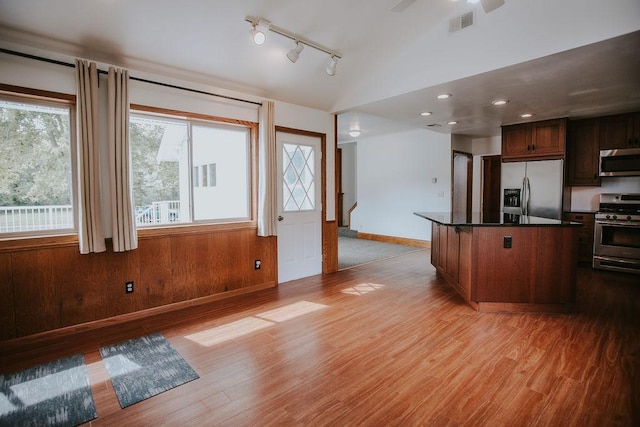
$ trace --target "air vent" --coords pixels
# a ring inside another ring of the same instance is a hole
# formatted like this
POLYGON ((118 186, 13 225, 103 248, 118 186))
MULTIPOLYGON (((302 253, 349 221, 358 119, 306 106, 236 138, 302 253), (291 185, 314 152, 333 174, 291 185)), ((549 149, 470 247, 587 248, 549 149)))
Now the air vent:
POLYGON ((450 24, 449 31, 450 33, 456 32, 473 25, 474 21, 474 11, 469 12, 464 14, 460 16, 454 18, 450 20, 450 24))
POLYGON ((431 123, 433 124, 428 124, 427 127, 441 127, 441 125, 437 123, 431 123))

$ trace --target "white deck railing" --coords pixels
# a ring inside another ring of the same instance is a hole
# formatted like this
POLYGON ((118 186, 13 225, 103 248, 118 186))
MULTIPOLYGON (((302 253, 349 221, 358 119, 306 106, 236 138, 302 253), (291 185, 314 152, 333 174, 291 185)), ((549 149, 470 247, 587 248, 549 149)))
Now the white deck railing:
POLYGON ((0 207, 0 233, 50 230, 67 229, 73 229, 74 223, 73 209, 71 205, 53 205, 49 206, 32 206, 10 207, 0 207))
MULTIPOLYGON (((69 205, 51 205, 47 206, 0 207, 0 233, 9 233, 50 230, 74 229, 74 220, 73 207, 69 205)), ((136 225, 141 226, 159 224, 167 224, 180 221, 180 201, 160 201, 144 206, 137 206, 135 211, 136 225)))

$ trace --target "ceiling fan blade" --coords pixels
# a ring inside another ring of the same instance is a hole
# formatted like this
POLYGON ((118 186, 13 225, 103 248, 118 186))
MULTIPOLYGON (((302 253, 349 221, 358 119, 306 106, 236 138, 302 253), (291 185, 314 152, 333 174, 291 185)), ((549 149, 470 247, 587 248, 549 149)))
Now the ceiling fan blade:
POLYGON ((504 5, 505 1, 506 0, 481 0, 481 3, 486 14, 498 8, 503 5, 504 5))
POLYGON ((400 2, 390 9, 392 11, 390 12, 398 13, 402 12, 417 0, 400 0, 400 2))

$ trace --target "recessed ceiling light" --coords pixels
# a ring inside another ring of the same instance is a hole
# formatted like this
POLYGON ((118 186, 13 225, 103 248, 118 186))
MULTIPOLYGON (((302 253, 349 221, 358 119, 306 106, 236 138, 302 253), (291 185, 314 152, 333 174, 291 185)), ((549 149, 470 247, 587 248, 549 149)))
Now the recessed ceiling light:
POLYGON ((458 123, 457 121, 450 121, 449 120, 448 125, 454 125, 458 123))
POLYGON ((428 116, 432 115, 432 112, 423 112, 419 115, 424 116, 428 116))
POLYGON ((519 115, 521 116, 519 117, 524 118, 529 118, 533 116, 533 114, 529 113, 524 113, 519 115))
POLYGON ((452 95, 450 94, 445 93, 437 95, 437 99, 447 99, 451 97, 452 95))
POLYGON ((498 106, 505 105, 508 101, 503 99, 499 99, 492 102, 493 105, 498 106))

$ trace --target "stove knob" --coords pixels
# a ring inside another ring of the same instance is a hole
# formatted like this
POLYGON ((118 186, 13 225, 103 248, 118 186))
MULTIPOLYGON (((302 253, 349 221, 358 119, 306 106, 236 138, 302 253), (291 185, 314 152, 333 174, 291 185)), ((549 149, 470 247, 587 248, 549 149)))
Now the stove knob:
POLYGON ((608 221, 611 217, 608 213, 605 218, 606 218, 608 221))
POLYGON ((629 215, 625 218, 629 221, 633 220, 632 219, 632 216, 630 215, 629 215))
POLYGON ((616 220, 618 219, 617 215, 613 215, 613 219, 616 220))

